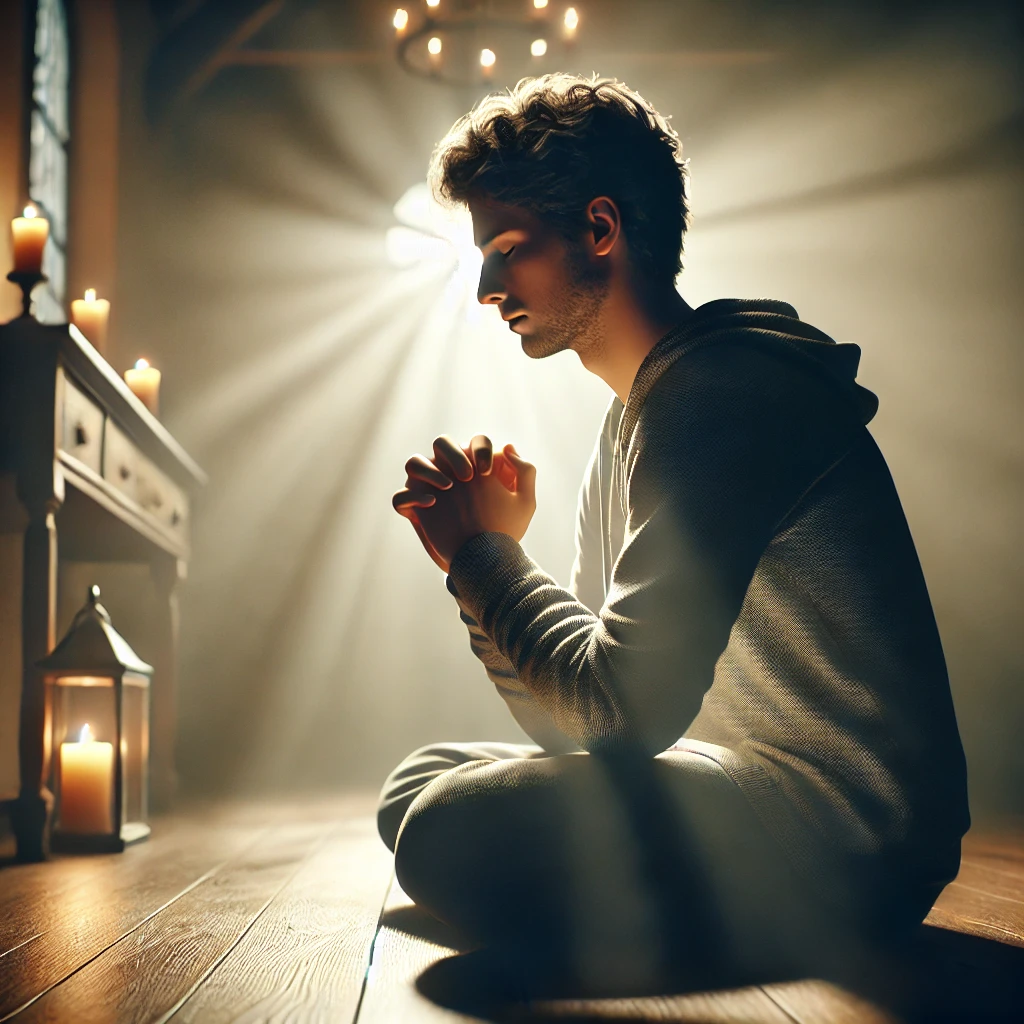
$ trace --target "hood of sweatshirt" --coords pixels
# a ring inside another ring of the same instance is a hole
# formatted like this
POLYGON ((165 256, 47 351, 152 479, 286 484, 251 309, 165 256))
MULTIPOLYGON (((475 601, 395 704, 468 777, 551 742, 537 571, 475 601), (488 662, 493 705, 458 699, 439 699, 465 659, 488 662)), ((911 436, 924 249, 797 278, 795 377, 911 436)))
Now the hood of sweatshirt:
POLYGON ((697 307, 692 315, 662 338, 650 351, 639 368, 622 415, 620 437, 630 438, 643 403, 657 379, 679 358, 706 345, 724 343, 749 345, 772 351, 783 358, 796 361, 828 387, 852 404, 863 423, 869 422, 877 412, 878 398, 871 392, 855 382, 862 349, 854 343, 839 343, 818 329, 800 320, 794 307, 785 302, 768 299, 717 299, 697 307))

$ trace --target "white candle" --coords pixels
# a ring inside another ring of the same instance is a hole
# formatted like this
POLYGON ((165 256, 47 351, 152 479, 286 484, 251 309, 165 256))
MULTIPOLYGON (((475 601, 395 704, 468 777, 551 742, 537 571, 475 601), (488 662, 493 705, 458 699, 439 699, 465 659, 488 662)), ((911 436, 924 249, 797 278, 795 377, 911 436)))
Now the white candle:
POLYGON ((86 723, 81 732, 80 742, 62 742, 60 750, 60 828, 65 832, 91 834, 112 832, 112 805, 114 764, 112 743, 93 741, 89 727, 86 723))
POLYGON ((95 289, 86 289, 83 299, 76 299, 71 302, 71 320, 98 350, 103 351, 105 346, 110 308, 109 299, 97 299, 95 289))
POLYGON ((151 366, 146 359, 138 359, 134 368, 124 371, 124 378, 129 387, 154 415, 158 415, 159 403, 159 390, 161 378, 161 371, 151 366))
POLYGON ((16 218, 12 221, 12 229, 15 271, 21 273, 41 273, 43 250, 49 234, 49 223, 46 218, 40 217, 35 207, 30 203, 24 210, 24 216, 16 218))

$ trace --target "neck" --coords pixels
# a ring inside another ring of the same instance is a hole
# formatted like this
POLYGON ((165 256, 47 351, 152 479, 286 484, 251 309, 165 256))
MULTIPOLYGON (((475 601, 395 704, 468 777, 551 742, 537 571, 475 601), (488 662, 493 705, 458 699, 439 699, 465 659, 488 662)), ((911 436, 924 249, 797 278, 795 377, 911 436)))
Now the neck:
POLYGON ((577 350, 583 366, 606 382, 625 405, 638 370, 644 359, 658 341, 692 314, 693 310, 673 287, 666 287, 646 295, 640 295, 633 288, 612 288, 602 305, 597 337, 588 339, 577 350))

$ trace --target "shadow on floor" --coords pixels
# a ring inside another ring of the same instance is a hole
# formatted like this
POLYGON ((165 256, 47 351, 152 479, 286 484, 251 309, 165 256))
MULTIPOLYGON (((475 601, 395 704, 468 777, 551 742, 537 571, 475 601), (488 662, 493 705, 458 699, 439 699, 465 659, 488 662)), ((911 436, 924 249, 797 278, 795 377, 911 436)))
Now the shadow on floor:
POLYGON ((469 948, 462 940, 458 933, 448 925, 432 916, 414 904, 386 908, 381 918, 380 926, 393 929, 408 935, 434 944, 451 948, 461 952, 469 948))
MULTIPOLYGON (((883 956, 870 970, 859 975, 827 979, 908 1024, 948 1024, 967 1021, 983 1024, 1024 1020, 1024 949, 991 940, 924 926, 912 946, 883 956)), ((503 1024, 571 1018, 579 1024, 589 1021, 609 1022, 644 1019, 635 1013, 619 1017, 611 1006, 601 1012, 583 1005, 569 1006, 564 1001, 677 995, 716 988, 764 984, 797 979, 767 978, 730 979, 728 984, 668 983, 659 991, 586 992, 548 976, 539 978, 510 967, 508 956, 481 949, 439 960, 419 976, 415 986, 424 997, 445 1008, 503 1024)), ((408 907, 409 934, 421 934, 425 916, 408 907)), ((661 1006, 656 1019, 670 1020, 661 1006)), ((444 942, 451 944, 451 933, 447 930, 444 942)))

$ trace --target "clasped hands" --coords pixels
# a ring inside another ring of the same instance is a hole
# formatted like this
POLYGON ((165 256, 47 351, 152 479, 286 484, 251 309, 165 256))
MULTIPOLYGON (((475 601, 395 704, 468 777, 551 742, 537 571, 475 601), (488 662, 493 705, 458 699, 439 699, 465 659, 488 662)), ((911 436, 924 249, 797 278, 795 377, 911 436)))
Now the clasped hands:
POLYGON ((468 447, 464 449, 448 435, 439 436, 433 443, 433 459, 414 454, 405 465, 407 476, 405 487, 393 494, 392 503, 397 512, 410 520, 425 550, 443 571, 448 572, 452 560, 463 544, 483 532, 503 532, 519 542, 525 534, 536 508, 535 485, 536 467, 521 458, 512 444, 506 444, 500 452, 494 452, 491 440, 481 433, 473 437, 468 447))

